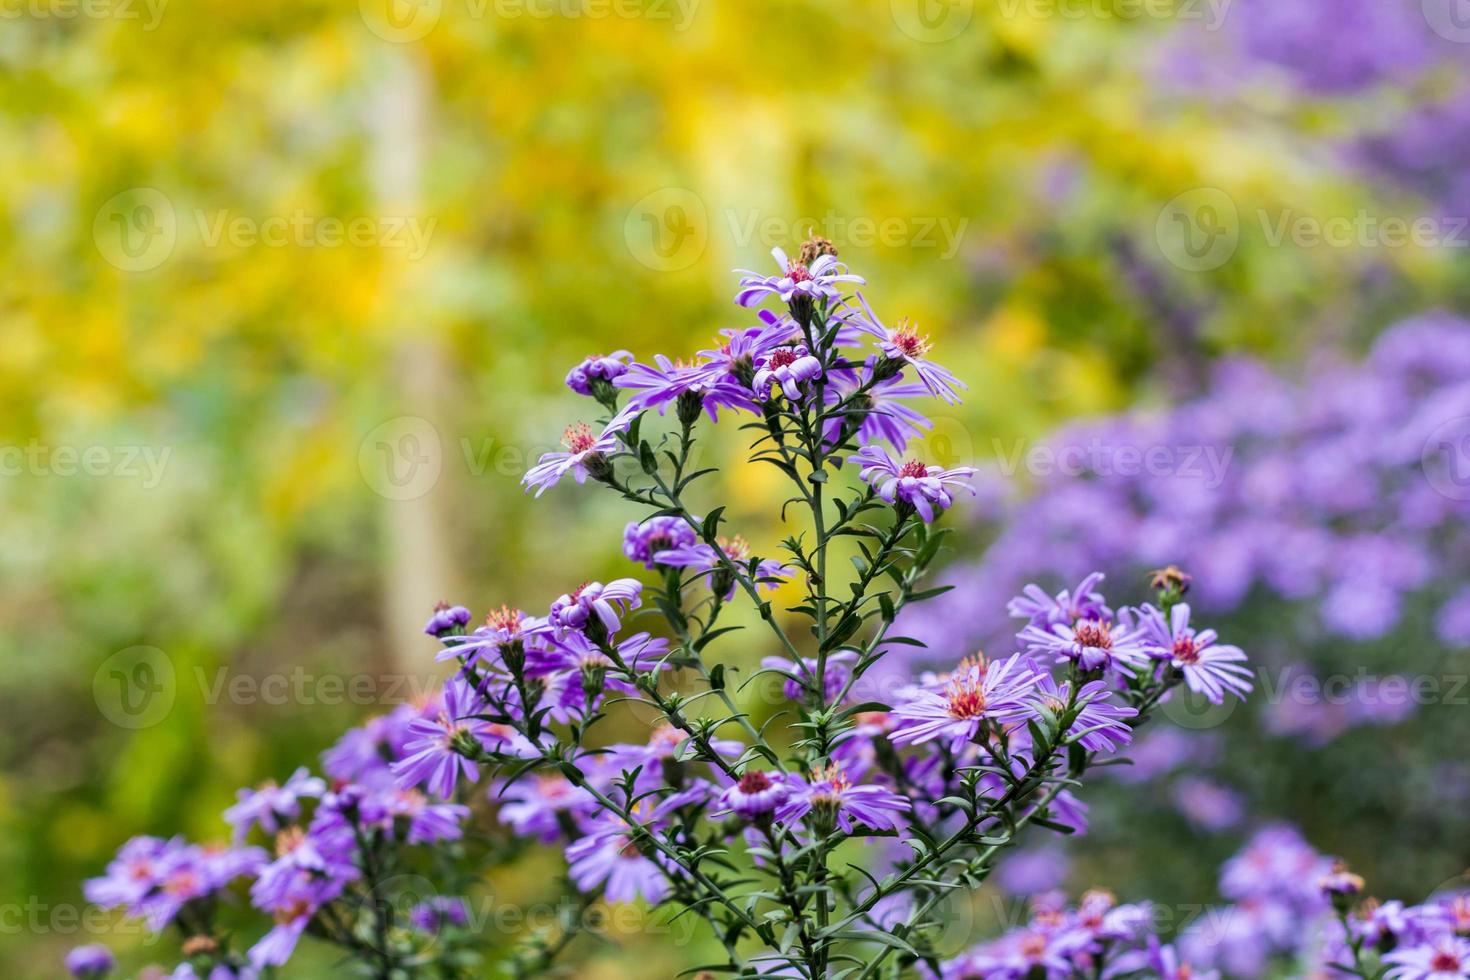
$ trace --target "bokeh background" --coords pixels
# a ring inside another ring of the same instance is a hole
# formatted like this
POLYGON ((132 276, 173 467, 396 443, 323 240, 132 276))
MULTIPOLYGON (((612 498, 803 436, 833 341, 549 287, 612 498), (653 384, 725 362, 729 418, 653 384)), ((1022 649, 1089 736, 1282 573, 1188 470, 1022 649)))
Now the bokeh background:
MULTIPOLYGON (((560 383, 568 366, 594 351, 691 352, 746 316, 731 305, 731 267, 766 268, 769 249, 822 233, 867 277, 879 309, 916 318, 972 392, 923 446, 941 463, 984 463, 1075 418, 1184 403, 1204 394, 1221 359, 1249 354, 1289 379, 1309 379, 1324 351, 1351 363, 1393 324, 1428 311, 1470 311, 1470 9, 1447 0, 343 0, 13 0, 0 6, 0 570, 0 975, 54 978, 62 951, 83 938, 112 942, 139 964, 173 955, 110 918, 84 918, 79 887, 128 835, 146 830, 213 839, 235 788, 311 763, 340 731, 431 683, 431 646, 418 630, 434 600, 541 606, 573 577, 617 569, 622 508, 592 493, 555 492, 534 506, 518 491, 520 473, 584 407, 560 383)), ((1391 833, 1402 815, 1390 802, 1345 827, 1330 794, 1270 795, 1251 815, 1207 833, 1157 794, 1143 818, 1103 805, 1105 848, 1068 873, 1074 888, 1110 879, 1209 899, 1215 865, 1258 815, 1338 829, 1324 847, 1391 833)), ((1428 726, 1466 708, 1434 704, 1397 723, 1389 801, 1465 776, 1428 726)), ((699 951, 636 932, 581 951, 581 976, 672 976, 699 951)), ((1428 890, 1470 862, 1463 822, 1403 841, 1427 859, 1414 867, 1383 861, 1394 888, 1428 890)), ((780 538, 766 476, 731 465, 732 515, 765 547, 780 538)), ((1249 730, 1238 741, 1278 785, 1327 769, 1313 750, 1282 754, 1249 730)), ((1373 640, 1464 671, 1464 651, 1408 612, 1412 638, 1373 640)), ((555 864, 533 860, 491 883, 507 901, 534 898, 555 864)), ((1368 645, 1322 641, 1350 665, 1368 645)), ((737 447, 713 446, 716 462, 738 464, 737 447)), ((308 959, 299 976, 330 975, 330 965, 308 959)), ((983 561, 979 536, 955 557, 983 561)))

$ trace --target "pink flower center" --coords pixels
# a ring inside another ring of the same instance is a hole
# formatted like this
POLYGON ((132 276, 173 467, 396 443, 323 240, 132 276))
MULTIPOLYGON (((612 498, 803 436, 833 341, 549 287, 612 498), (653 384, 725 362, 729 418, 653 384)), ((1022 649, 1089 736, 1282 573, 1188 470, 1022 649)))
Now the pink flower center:
POLYGON ((1430 962, 1430 968, 1432 972, 1454 973, 1460 970, 1460 958, 1448 951, 1441 950, 1436 952, 1430 962))
POLYGON ((908 460, 899 471, 899 476, 919 479, 928 477, 928 466, 917 460, 908 460))
POLYGON ((1077 642, 1083 646, 1107 650, 1112 650, 1113 640, 1111 628, 1095 620, 1088 620, 1081 623, 1075 628, 1074 633, 1077 642))
POLYGON ((766 368, 773 370, 789 366, 802 356, 793 348, 779 348, 771 354, 766 368))
POLYGON ((974 678, 965 677, 952 680, 948 690, 948 710, 951 717, 957 720, 968 720, 984 716, 987 705, 982 676, 974 678))
POLYGON ((765 772, 757 770, 752 770, 742 775, 738 785, 741 792, 747 795, 751 795, 765 791, 773 785, 765 772))
POLYGON ((562 443, 573 453, 581 453, 592 449, 596 439, 587 423, 581 422, 565 428, 562 443))
POLYGON ((920 337, 915 326, 911 325, 906 322, 900 322, 898 329, 893 332, 891 340, 894 346, 898 348, 905 357, 912 359, 920 358, 929 351, 932 345, 928 341, 927 337, 920 337))
POLYGON ((1044 936, 1035 933, 1031 933, 1022 938, 1019 947, 1022 956, 1031 960, 1039 959, 1046 953, 1047 942, 1044 936))
POLYGON ((728 557, 733 561, 744 561, 749 555, 749 544, 743 536, 738 534, 727 538, 722 536, 717 538, 717 542, 728 557))
POLYGON ((843 792, 850 787, 851 783, 843 770, 834 765, 823 769, 813 771, 809 781, 813 784, 826 784, 812 793, 811 800, 814 805, 839 806, 843 792))
POLYGON ((1175 639, 1172 650, 1173 658, 1182 663, 1196 663, 1199 658, 1199 652, 1192 635, 1185 634, 1175 639))
POLYGON ((795 262, 788 264, 787 275, 793 282, 798 283, 812 281, 813 277, 806 266, 795 262))
POLYGON ((486 618, 486 625, 492 629, 514 635, 520 632, 523 615, 520 610, 504 605, 500 609, 490 611, 486 618))

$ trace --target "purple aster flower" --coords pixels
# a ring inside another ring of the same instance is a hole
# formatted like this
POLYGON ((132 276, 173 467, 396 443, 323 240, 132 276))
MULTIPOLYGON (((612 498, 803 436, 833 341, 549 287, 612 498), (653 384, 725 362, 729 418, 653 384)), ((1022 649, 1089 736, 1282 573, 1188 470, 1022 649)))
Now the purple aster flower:
POLYGON ((470 809, 463 805, 431 801, 417 790, 400 790, 389 797, 387 804, 387 820, 401 819, 408 821, 408 829, 406 839, 409 844, 419 844, 460 839, 463 835, 463 826, 470 816, 470 809))
POLYGON ((69 973, 80 980, 99 980, 115 969, 115 959, 107 947, 95 944, 75 947, 65 956, 65 966, 69 973))
POLYGON ((1216 705, 1222 703, 1227 692, 1242 698, 1252 690, 1251 670, 1242 663, 1248 658, 1238 647, 1215 643, 1219 636, 1212 628, 1197 632, 1189 626, 1191 611, 1187 603, 1179 603, 1172 608, 1167 624, 1161 612, 1146 604, 1139 612, 1143 639, 1150 654, 1160 659, 1167 659, 1182 672, 1190 690, 1203 695, 1216 705))
MULTIPOLYGON (((672 567, 706 572, 706 580, 712 592, 717 592, 722 600, 729 601, 735 594, 738 586, 734 576, 728 572, 715 549, 705 544, 697 542, 660 553, 660 563, 672 567)), ((759 588, 774 590, 789 577, 788 566, 774 559, 766 559, 759 561, 753 575, 754 584, 759 588)), ((730 561, 743 569, 748 567, 751 546, 743 536, 738 534, 728 537, 720 536, 716 539, 721 549, 730 561)))
POLYGON ((485 708, 471 686, 458 675, 445 683, 442 708, 436 717, 416 719, 409 727, 410 738, 405 747, 405 757, 390 766, 400 786, 407 789, 423 785, 431 792, 444 799, 452 798, 459 779, 463 776, 474 782, 479 778, 478 766, 459 750, 485 748, 490 726, 486 722, 471 717, 485 708))
POLYGON ((176 848, 184 846, 182 839, 167 840, 149 836, 140 836, 127 841, 108 865, 103 876, 91 879, 84 883, 83 890, 88 901, 104 908, 127 908, 130 914, 137 914, 136 909, 141 900, 155 889, 161 880, 167 856, 176 848))
MULTIPOLYGON (((603 885, 605 898, 612 902, 631 902, 640 896, 653 905, 662 901, 671 889, 664 868, 666 859, 650 846, 653 856, 646 855, 635 840, 635 827, 614 814, 605 813, 590 825, 585 836, 569 845, 566 850, 570 876, 575 885, 585 893, 603 885)), ((656 833, 663 821, 661 808, 651 808, 648 800, 633 805, 632 814, 638 825, 656 833)))
POLYGON ((624 350, 619 350, 607 355, 597 356, 589 356, 567 374, 566 383, 569 388, 579 394, 589 396, 594 395, 594 386, 599 382, 608 384, 628 371, 627 362, 632 360, 631 352, 624 350))
POLYGON ((1073 590, 1064 590, 1052 596, 1035 584, 1027 584, 1021 594, 1007 602, 1007 611, 1010 616, 1029 620, 1029 624, 1044 629, 1057 625, 1069 625, 1083 619, 1112 620, 1113 612, 1106 604, 1104 597, 1096 588, 1105 578, 1099 571, 1087 575, 1073 590))
POLYGON ((1383 961, 1390 966, 1387 976, 1390 980, 1463 980, 1470 977, 1470 940, 1451 935, 1445 935, 1427 943, 1396 950, 1384 956, 1383 961))
POLYGON ((433 613, 423 629, 426 634, 437 638, 460 629, 469 623, 472 617, 470 611, 462 606, 451 606, 447 603, 441 602, 435 606, 433 613))
MULTIPOLYGON (((885 326, 877 317, 863 295, 859 292, 856 297, 864 312, 852 315, 850 322, 863 332, 877 338, 877 344, 891 370, 912 369, 926 389, 932 394, 953 405, 961 403, 956 387, 963 389, 968 387, 948 370, 928 360, 926 356, 932 345, 917 333, 917 329, 906 321, 901 321, 896 329, 885 326)), ((881 374, 885 369, 881 364, 878 369, 881 374)))
MULTIPOLYGON (((570 632, 560 639, 530 651, 526 663, 526 676, 549 681, 546 693, 553 695, 555 706, 551 716, 556 720, 565 721, 600 702, 603 692, 610 690, 629 695, 637 694, 637 686, 617 670, 612 660, 581 633, 570 632)), ((668 654, 668 640, 641 632, 615 642, 609 640, 625 665, 635 672, 668 668, 661 661, 668 654)))
POLYGON ((756 821, 771 816, 779 806, 785 802, 790 791, 786 783, 784 774, 751 769, 746 771, 736 783, 724 791, 720 798, 721 805, 746 821, 756 821))
POLYGON ((453 927, 462 928, 469 924, 469 916, 466 899, 456 896, 435 896, 411 908, 409 915, 409 921, 414 928, 430 934, 437 934, 447 928, 453 927))
POLYGON ((946 470, 937 466, 928 466, 914 459, 901 465, 877 446, 870 445, 862 448, 853 458, 860 466, 860 477, 874 488, 880 498, 896 506, 902 505, 912 508, 928 524, 940 514, 954 503, 949 487, 954 486, 969 490, 972 495, 976 491, 965 481, 976 473, 974 467, 962 467, 946 470))
POLYGON ((908 799, 877 785, 853 785, 840 767, 834 766, 812 773, 808 779, 793 786, 787 799, 777 810, 776 818, 788 823, 802 818, 814 810, 821 822, 838 827, 845 833, 852 834, 856 825, 861 824, 876 830, 898 830, 900 826, 898 814, 909 812, 913 806, 908 799))
POLYGON ((655 365, 633 364, 627 373, 616 380, 616 386, 636 391, 629 404, 644 409, 657 408, 663 415, 670 403, 686 404, 692 398, 716 422, 720 408, 752 412, 758 411, 753 391, 733 375, 710 365, 676 363, 662 354, 655 356, 655 365))
POLYGON ((623 549, 626 557, 652 570, 658 566, 657 556, 662 552, 692 546, 698 543, 698 534, 685 519, 671 515, 658 515, 639 522, 630 522, 625 528, 623 549))
POLYGON ((283 823, 295 820, 300 814, 300 800, 304 798, 320 798, 326 788, 324 781, 311 775, 308 769, 303 767, 297 769, 282 787, 270 781, 254 791, 242 789, 237 792, 238 802, 224 812, 224 820, 233 827, 236 843, 243 841, 253 827, 258 825, 269 834, 277 833, 283 823))
POLYGON ((522 669, 528 647, 533 647, 542 642, 549 629, 546 619, 528 616, 521 610, 503 605, 488 613, 484 624, 467 636, 455 636, 444 638, 445 648, 436 655, 436 661, 458 660, 466 667, 478 665, 503 674, 515 675, 522 669))
MULTIPOLYGON (((1137 716, 1137 709, 1111 702, 1111 693, 1102 681, 1093 681, 1083 685, 1078 692, 1076 715, 1064 734, 1073 736, 1084 749, 1093 752, 1112 752, 1132 741, 1132 730, 1126 720, 1137 716)), ((1059 686, 1050 675, 1042 673, 1039 677, 1032 703, 1044 706, 1060 716, 1070 700, 1071 685, 1064 682, 1059 686)))
POLYGON ((1121 623, 1104 620, 1084 619, 1072 625, 1058 624, 1046 629, 1029 625, 1017 636, 1028 645, 1028 653, 1054 653, 1058 662, 1075 661, 1083 671, 1146 664, 1150 658, 1137 631, 1129 629, 1121 623))
POLYGON ((896 744, 919 744, 937 739, 946 741, 955 749, 974 739, 986 722, 1004 723, 1029 717, 1032 710, 1027 702, 1040 678, 1018 653, 1002 661, 986 661, 983 656, 961 661, 955 671, 943 679, 938 689, 918 689, 906 702, 896 706, 890 714, 896 724, 889 739, 896 744))
MULTIPOLYGON (((861 445, 885 440, 899 453, 905 452, 910 439, 920 438, 933 427, 932 421, 914 409, 902 403, 899 399, 928 395, 928 391, 922 384, 905 382, 898 378, 890 378, 876 383, 861 395, 853 395, 871 375, 870 366, 862 375, 851 369, 838 369, 832 373, 832 382, 825 390, 826 409, 830 410, 852 398, 846 409, 856 421, 855 437, 861 445)), ((824 440, 834 446, 853 423, 837 416, 824 423, 824 440)))
POLYGON ((697 370, 712 380, 731 380, 741 388, 751 390, 755 372, 759 363, 777 348, 800 341, 802 337, 801 327, 787 316, 782 316, 763 309, 757 313, 763 326, 720 330, 719 335, 725 339, 717 348, 701 350, 699 354, 702 360, 697 370))
MULTIPOLYGON (((545 843, 553 842, 571 827, 570 816, 590 814, 595 808, 595 800, 588 792, 575 786, 561 773, 538 772, 529 774, 501 789, 497 798, 501 801, 499 815, 518 835, 533 836, 545 843)), ((492 789, 492 800, 497 797, 492 789)))
POLYGON ((642 409, 635 403, 630 403, 614 416, 600 434, 595 436, 586 422, 567 427, 562 440, 568 451, 543 454, 537 464, 526 473, 522 480, 527 490, 535 488, 537 497, 570 472, 579 484, 584 483, 589 473, 596 476, 607 472, 607 456, 617 452, 622 446, 619 436, 627 430, 642 409))
POLYGON ((763 401, 768 399, 771 385, 779 386, 782 392, 790 402, 797 403, 803 398, 803 385, 823 375, 822 361, 812 355, 804 343, 776 348, 759 360, 752 384, 756 397, 763 401))
POLYGON ((282 965, 288 961, 301 937, 319 909, 338 898, 349 883, 357 879, 359 874, 352 857, 353 841, 351 832, 344 828, 335 828, 327 832, 304 833, 297 827, 282 833, 277 842, 278 859, 264 870, 251 889, 252 904, 273 915, 276 925, 249 950, 249 960, 258 969, 282 965))
POLYGON ((265 854, 258 848, 207 848, 193 845, 178 837, 168 840, 141 836, 128 842, 108 866, 106 876, 85 882, 84 891, 88 900, 104 908, 121 908, 129 915, 144 919, 152 931, 162 931, 188 903, 211 896, 237 877, 254 873, 264 864, 265 854))
POLYGON ((865 280, 859 276, 847 273, 834 254, 817 255, 809 265, 791 261, 781 248, 775 247, 771 253, 781 271, 778 276, 767 276, 748 270, 735 270, 742 276, 741 289, 736 298, 737 304, 747 307, 754 306, 770 295, 775 295, 788 304, 800 299, 813 303, 821 299, 836 300, 842 295, 838 283, 864 284, 865 280))
POLYGON ((587 582, 570 593, 562 595, 551 604, 548 620, 549 628, 560 638, 570 632, 582 632, 588 630, 589 622, 609 635, 616 632, 621 624, 619 617, 640 606, 643 583, 631 578, 620 578, 607 583, 587 582))
MULTIPOLYGON (((784 676, 783 693, 789 701, 806 702, 807 690, 814 687, 818 663, 817 658, 803 658, 799 661, 776 656, 762 658, 761 665, 763 670, 776 671, 784 676)), ((836 651, 827 656, 823 681, 823 697, 829 703, 838 696, 846 685, 857 656, 853 651, 836 651)))

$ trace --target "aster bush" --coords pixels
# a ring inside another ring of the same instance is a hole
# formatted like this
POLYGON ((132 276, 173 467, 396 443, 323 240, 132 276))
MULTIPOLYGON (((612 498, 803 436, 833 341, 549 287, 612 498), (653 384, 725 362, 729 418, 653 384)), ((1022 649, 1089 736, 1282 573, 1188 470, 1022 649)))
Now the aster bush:
MULTIPOLYGON (((1057 596, 1032 587, 1010 601, 1018 648, 907 677, 879 667, 916 641, 894 629, 903 611, 947 591, 923 585, 947 538, 940 521, 970 489, 971 468, 944 468, 906 453, 928 420, 892 398, 958 399, 961 382, 929 358, 931 346, 912 325, 884 326, 829 243, 812 239, 794 260, 777 250, 777 275, 743 274, 739 305, 775 304, 691 361, 633 362, 626 352, 588 359, 568 374, 568 386, 606 413, 601 423, 567 428, 566 451, 545 455, 523 479, 539 496, 567 478, 595 484, 630 505, 622 548, 636 574, 569 587, 540 610, 494 609, 478 627, 464 606, 436 608, 426 627, 453 673, 429 704, 403 706, 348 733, 322 757, 323 778, 302 769, 284 783, 244 792, 226 815, 235 839, 219 849, 151 837, 132 840, 87 895, 185 937, 176 977, 266 977, 287 964, 304 936, 336 947, 355 971, 376 978, 544 974, 578 938, 579 916, 534 934, 506 960, 492 965, 473 897, 488 870, 536 844, 561 851, 576 909, 594 902, 643 902, 697 922, 724 953, 700 968, 714 975, 798 977, 995 976, 1156 976, 1163 956, 1142 915, 1089 898, 1070 919, 1063 951, 1028 941, 979 974, 947 962, 933 943, 947 897, 980 887, 1011 847, 1030 833, 1077 834, 1088 824, 1082 788, 1097 766, 1117 763, 1138 728, 1180 687, 1220 704, 1252 690, 1245 655, 1196 622, 1177 579, 1161 578, 1153 604, 1113 609, 1099 592, 1100 576, 1057 596), (724 518, 726 507, 694 502, 713 471, 693 462, 704 427, 724 421, 750 434, 750 464, 773 466, 791 487, 780 514, 791 530, 776 555, 759 555, 724 518), (758 677, 776 680, 784 704, 761 724, 740 702, 758 677), (600 733, 627 713, 655 720, 646 742, 610 743, 600 733), (239 924, 232 892, 244 880, 250 906, 272 919, 264 933, 239 924), (739 602, 756 610, 761 636, 738 634, 725 612, 739 602), (721 652, 737 644, 769 653, 750 677, 721 652), (430 896, 405 882, 432 881, 430 896)), ((77 969, 101 970, 94 952, 77 969)))

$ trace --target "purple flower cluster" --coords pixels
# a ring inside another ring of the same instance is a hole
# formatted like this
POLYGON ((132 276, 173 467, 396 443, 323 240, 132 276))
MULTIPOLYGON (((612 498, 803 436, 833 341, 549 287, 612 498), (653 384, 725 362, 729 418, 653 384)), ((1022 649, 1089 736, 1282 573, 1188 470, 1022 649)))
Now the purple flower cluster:
MULTIPOLYGON (((1365 897, 1365 881, 1341 863, 1320 855, 1292 826, 1274 825, 1262 829, 1221 870, 1220 889, 1228 903, 1207 906, 1168 944, 1157 929, 1170 924, 1172 916, 1156 914, 1150 903, 1122 904, 1109 891, 1090 890, 1073 906, 1054 890, 1034 893, 1027 922, 942 964, 932 980, 965 980, 972 977, 1018 980, 1104 977, 1131 980, 1213 980, 1220 978, 1359 976, 1399 980, 1464 980, 1470 976, 1470 893, 1456 888, 1416 905, 1365 897)), ((1057 872, 1050 866, 1038 869, 1042 880, 1055 881, 1057 872)))
MULTIPOLYGON (((1210 393, 1162 415, 1142 412, 1069 428, 1041 447, 1039 459, 1058 461, 1008 507, 994 542, 980 560, 951 567, 941 576, 955 591, 908 614, 903 627, 941 653, 995 642, 1007 632, 996 611, 1024 582, 1068 578, 1099 568, 1126 577, 1174 561, 1200 576, 1189 592, 1193 608, 1217 615, 1239 609, 1263 591, 1302 604, 1320 632, 1350 641, 1376 640, 1396 628, 1410 599, 1422 594, 1441 603, 1437 624, 1445 644, 1463 642, 1470 619, 1470 589, 1445 587, 1470 574, 1470 495, 1448 492, 1463 461, 1436 454, 1436 432, 1470 405, 1470 323, 1437 314, 1405 323, 1382 335, 1362 365, 1320 358, 1306 384, 1293 385, 1248 360, 1225 362, 1210 393)), ((1194 633, 1198 657, 1224 685, 1229 653, 1194 633)), ((1044 591, 1017 600, 1019 611, 1055 619, 1083 609, 1048 608, 1044 591)), ((1089 614, 1106 618, 1082 584, 1077 595, 1058 596, 1058 605, 1092 604, 1089 614)), ((1153 620, 1149 624, 1160 650, 1176 624, 1153 620)), ((1340 718, 1323 714, 1322 725, 1338 726, 1340 718)), ((1180 662, 1188 675, 1200 676, 1202 669, 1180 662)), ((1054 633, 1055 622, 1041 622, 1037 629, 1054 633)), ((1066 636, 1052 643, 1061 653, 1066 636)))
POLYGON ((1337 99, 1344 108, 1346 137, 1338 145, 1342 162, 1357 172, 1423 197, 1443 216, 1459 220, 1470 214, 1470 180, 1462 163, 1470 142, 1470 67, 1458 39, 1460 9, 1456 2, 1387 3, 1376 0, 1236 0, 1217 30, 1185 30, 1164 41, 1162 73, 1172 88, 1198 91, 1214 98, 1232 98, 1256 88, 1269 93, 1274 107, 1284 96, 1297 102, 1337 99), (1357 112, 1358 104, 1386 90, 1398 90, 1399 98, 1383 100, 1386 111, 1357 112))
POLYGON ((1239 977, 1265 976, 1289 964, 1311 976, 1369 976, 1400 980, 1465 980, 1470 974, 1470 895, 1460 888, 1442 892, 1417 905, 1365 896, 1365 882, 1342 864, 1317 853, 1292 826, 1276 825, 1261 830, 1221 870, 1220 892, 1232 902, 1188 928, 1178 941, 1193 962, 1239 977))
POLYGON ((1153 931, 1153 913, 1149 904, 1122 904, 1108 891, 1096 890, 1085 893, 1074 907, 1066 905, 1061 897, 1050 893, 1034 898, 1028 923, 996 939, 983 943, 942 965, 939 973, 925 973, 934 980, 966 980, 975 976, 996 980, 1028 980, 1032 978, 1109 977, 1148 977, 1157 980, 1216 980, 1218 973, 1193 967, 1173 946, 1162 944, 1153 931))

